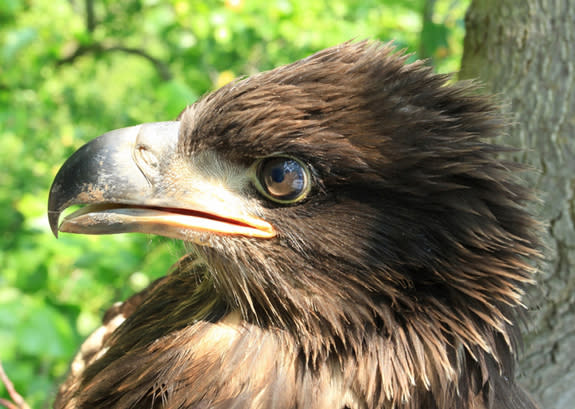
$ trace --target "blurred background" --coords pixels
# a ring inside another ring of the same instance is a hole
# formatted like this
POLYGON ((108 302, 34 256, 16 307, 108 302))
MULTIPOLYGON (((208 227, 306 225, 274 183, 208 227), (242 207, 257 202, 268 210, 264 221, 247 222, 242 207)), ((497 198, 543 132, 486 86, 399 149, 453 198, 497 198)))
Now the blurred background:
MULTIPOLYGON (((0 359, 17 389, 35 409, 48 407, 81 341, 98 325, 106 307, 145 287, 153 278, 164 274, 183 251, 175 241, 142 235, 98 236, 62 235, 57 241, 49 230, 46 214, 47 195, 50 183, 64 160, 85 142, 109 130, 139 123, 174 119, 182 109, 205 93, 235 79, 297 60, 323 48, 349 40, 374 39, 389 41, 413 54, 412 59, 425 58, 440 72, 457 72, 463 48, 464 16, 470 0, 204 0, 0 0, 0 359)), ((0 398, 8 395, 0 384, 0 398)))

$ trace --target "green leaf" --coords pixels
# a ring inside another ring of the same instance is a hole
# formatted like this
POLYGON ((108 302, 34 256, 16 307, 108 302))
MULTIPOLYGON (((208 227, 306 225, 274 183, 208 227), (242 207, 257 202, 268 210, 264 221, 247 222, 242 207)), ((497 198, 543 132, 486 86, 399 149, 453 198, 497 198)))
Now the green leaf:
POLYGON ((32 27, 23 27, 8 33, 2 50, 3 63, 6 64, 12 63, 17 54, 37 39, 38 32, 36 28, 32 27))
POLYGON ((67 320, 46 304, 33 302, 28 306, 17 329, 18 339, 21 341, 19 346, 22 353, 47 358, 56 358, 69 357, 71 352, 75 350, 75 340, 73 336, 73 332, 67 320))

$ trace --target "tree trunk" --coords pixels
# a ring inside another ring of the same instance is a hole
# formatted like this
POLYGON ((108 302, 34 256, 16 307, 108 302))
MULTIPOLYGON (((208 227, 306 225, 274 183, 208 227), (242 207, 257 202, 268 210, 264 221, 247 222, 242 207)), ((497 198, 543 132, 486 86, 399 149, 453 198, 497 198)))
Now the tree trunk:
POLYGON ((479 78, 485 83, 488 91, 500 95, 505 110, 514 124, 501 143, 523 148, 515 159, 537 168, 526 178, 536 189, 542 201, 537 212, 545 224, 546 262, 537 278, 538 286, 532 288, 526 299, 529 308, 524 351, 520 355, 518 374, 519 381, 545 409, 573 409, 575 405, 575 113, 575 0, 473 0, 466 18, 467 31, 462 64, 461 78, 479 78))

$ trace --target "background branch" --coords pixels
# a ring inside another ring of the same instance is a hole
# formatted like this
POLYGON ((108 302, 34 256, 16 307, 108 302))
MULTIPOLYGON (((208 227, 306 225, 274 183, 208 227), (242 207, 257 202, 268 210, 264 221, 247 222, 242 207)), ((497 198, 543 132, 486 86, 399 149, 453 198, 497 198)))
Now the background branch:
POLYGON ((96 22, 94 8, 94 1, 92 0, 86 0, 85 4, 86 10, 86 23, 87 31, 91 33, 94 32, 96 26, 96 22))
POLYGON ((56 66, 60 66, 73 63, 79 57, 89 54, 94 54, 98 55, 110 52, 121 52, 134 55, 139 56, 149 61, 155 68, 162 80, 167 81, 171 80, 173 76, 168 65, 159 59, 151 55, 142 49, 122 46, 118 45, 109 46, 98 43, 94 43, 89 45, 79 45, 71 54, 66 57, 60 59, 56 62, 56 66))
POLYGON ((25 401, 22 397, 15 389, 13 384, 10 380, 6 374, 4 370, 1 361, 0 363, 0 380, 4 385, 7 391, 13 402, 0 398, 0 404, 8 409, 30 409, 30 407, 25 401))

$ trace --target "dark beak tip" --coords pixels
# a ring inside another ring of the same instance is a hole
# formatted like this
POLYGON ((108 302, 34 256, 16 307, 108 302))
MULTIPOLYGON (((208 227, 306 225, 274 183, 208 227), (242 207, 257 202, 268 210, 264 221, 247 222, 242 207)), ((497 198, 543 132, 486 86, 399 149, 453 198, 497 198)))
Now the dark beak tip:
POLYGON ((57 239, 59 231, 58 226, 60 213, 61 212, 57 211, 48 210, 48 219, 51 231, 57 239))

